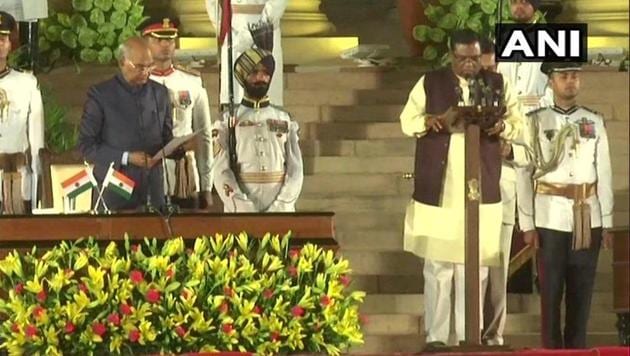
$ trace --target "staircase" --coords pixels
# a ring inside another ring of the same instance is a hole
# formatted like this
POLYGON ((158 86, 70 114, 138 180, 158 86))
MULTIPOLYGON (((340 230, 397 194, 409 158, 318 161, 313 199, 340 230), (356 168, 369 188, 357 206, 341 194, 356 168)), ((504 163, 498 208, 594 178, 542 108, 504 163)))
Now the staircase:
MULTIPOLYGON (((352 287, 369 293, 361 312, 368 317, 364 328, 365 344, 351 351, 358 353, 418 352, 424 344, 422 260, 402 250, 402 228, 405 205, 411 196, 413 182, 402 178, 403 173, 413 171, 414 141, 402 135, 398 118, 409 92, 421 74, 418 69, 409 68, 404 70, 359 69, 338 71, 291 72, 285 74, 285 107, 300 124, 306 177, 298 207, 298 211, 334 211, 336 215, 337 238, 341 247, 341 254, 349 260, 354 272, 352 287)), ((618 225, 629 225, 628 160, 628 136, 629 126, 628 73, 584 71, 580 103, 603 113, 606 117, 613 165, 616 206, 614 222, 618 225)), ((616 345, 615 316, 612 312, 612 284, 611 251, 601 251, 588 337, 589 345, 616 345)), ((535 295, 509 295, 506 341, 514 347, 540 347, 540 326, 539 297, 535 295)), ((42 77, 41 81, 52 85, 62 103, 73 106, 71 112, 78 120, 88 86, 111 75, 113 68, 98 67, 86 69, 79 76, 71 69, 60 69, 42 77)), ((216 104, 218 93, 216 71, 203 74, 211 103, 216 104)))

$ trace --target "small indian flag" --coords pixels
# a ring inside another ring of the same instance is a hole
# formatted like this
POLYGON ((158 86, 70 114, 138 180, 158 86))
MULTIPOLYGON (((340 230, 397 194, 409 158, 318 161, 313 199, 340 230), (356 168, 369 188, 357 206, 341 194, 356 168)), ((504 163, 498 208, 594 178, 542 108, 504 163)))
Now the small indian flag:
POLYGON ((104 180, 104 186, 110 189, 121 196, 127 200, 131 198, 135 184, 133 180, 121 173, 116 171, 111 165, 104 180))
POLYGON ((84 168, 83 170, 69 178, 61 183, 62 185, 64 196, 70 199, 74 199, 75 198, 82 193, 91 189, 94 187, 97 187, 97 183, 91 172, 90 168, 84 168))

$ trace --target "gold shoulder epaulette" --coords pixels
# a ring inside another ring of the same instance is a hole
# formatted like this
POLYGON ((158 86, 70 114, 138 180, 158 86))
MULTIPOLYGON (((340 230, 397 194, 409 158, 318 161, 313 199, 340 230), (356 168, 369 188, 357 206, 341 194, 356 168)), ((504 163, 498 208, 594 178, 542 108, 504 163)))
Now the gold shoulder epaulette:
POLYGON ((198 71, 194 69, 184 66, 180 64, 176 64, 174 67, 179 70, 186 73, 194 76, 201 77, 201 72, 198 71))
POLYGON ((584 106, 581 106, 579 107, 593 114, 597 115, 601 117, 603 117, 602 113, 599 112, 584 106))
POLYGON ((540 108, 533 110, 527 113, 526 112, 526 116, 530 116, 538 113, 548 108, 546 107, 540 107, 540 108))

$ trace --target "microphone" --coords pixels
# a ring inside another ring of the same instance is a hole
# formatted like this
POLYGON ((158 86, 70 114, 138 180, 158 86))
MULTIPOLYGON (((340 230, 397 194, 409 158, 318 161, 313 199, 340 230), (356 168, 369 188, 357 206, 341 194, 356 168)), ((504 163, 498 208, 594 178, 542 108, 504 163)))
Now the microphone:
POLYGON ((162 170, 163 179, 166 185, 164 192, 165 201, 165 205, 164 209, 166 214, 170 216, 174 213, 179 213, 179 205, 173 204, 169 193, 170 191, 170 185, 169 178, 167 173, 166 158, 164 147, 163 145, 161 150, 162 154, 162 166, 163 172, 162 170))

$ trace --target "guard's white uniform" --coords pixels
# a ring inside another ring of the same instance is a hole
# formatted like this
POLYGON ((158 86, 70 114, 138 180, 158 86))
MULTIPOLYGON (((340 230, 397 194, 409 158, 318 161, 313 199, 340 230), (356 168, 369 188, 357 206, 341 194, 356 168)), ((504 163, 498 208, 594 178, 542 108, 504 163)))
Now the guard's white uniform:
MULTIPOLYGON (((555 169, 535 181, 556 184, 575 184, 596 183, 596 194, 585 200, 590 206, 592 228, 600 227, 611 228, 613 224, 613 201, 612 178, 608 141, 603 119, 599 114, 580 106, 576 106, 566 111, 555 106, 540 109, 529 114, 529 118, 538 122, 538 130, 533 136, 536 140, 532 144, 539 144, 544 159, 548 161, 553 150, 553 139, 565 125, 571 125, 578 140, 567 139, 565 150, 566 154, 555 169)), ((529 231, 537 227, 566 232, 573 232, 574 223, 573 200, 563 197, 536 193, 535 200, 531 189, 523 197, 521 220, 522 231, 529 231)))
POLYGON ((241 105, 236 108, 237 118, 236 137, 237 166, 239 171, 235 174, 230 167, 227 148, 228 136, 227 119, 229 115, 225 113, 222 120, 215 122, 213 131, 216 166, 214 170, 215 187, 224 204, 224 212, 293 212, 303 184, 303 163, 298 140, 298 123, 292 120, 287 112, 274 106, 253 108, 241 105))
MULTIPOLYGON (((37 80, 32 74, 8 68, 0 74, 0 154, 23 153, 30 153, 32 160, 30 166, 25 166, 19 170, 22 176, 22 199, 31 201, 33 209, 37 207, 37 197, 38 177, 41 173, 41 164, 39 158, 39 150, 44 147, 44 121, 42 99, 37 80)), ((0 174, 0 191, 2 186, 2 174, 0 174)))
MULTIPOLYGON (((207 92, 203 85, 201 77, 197 73, 175 65, 171 70, 161 73, 153 72, 149 78, 166 86, 169 90, 173 107, 173 137, 180 137, 201 130, 199 143, 195 152, 187 152, 187 157, 192 162, 195 168, 195 192, 204 191, 211 192, 213 183, 211 170, 213 161, 211 131, 211 118, 207 92)), ((175 170, 176 162, 168 158, 166 162, 168 178, 168 194, 174 197, 176 177, 175 170)))
MULTIPOLYGON (((272 105, 283 106, 283 55, 281 43, 281 36, 280 21, 288 4, 288 0, 232 0, 233 13, 232 20, 233 52, 233 62, 244 52, 253 46, 253 41, 248 26, 250 24, 270 21, 274 26, 274 38, 273 55, 275 62, 275 72, 271 81, 268 95, 272 105)), ((221 18, 220 1, 214 0, 206 0, 206 8, 211 21, 219 32, 221 18)), ((228 76, 228 69, 227 65, 221 65, 221 74, 220 103, 225 104, 229 103, 228 76)), ((234 79, 234 103, 240 103, 245 91, 234 79)), ((228 63, 227 36, 225 42, 221 49, 221 63, 228 63)))

